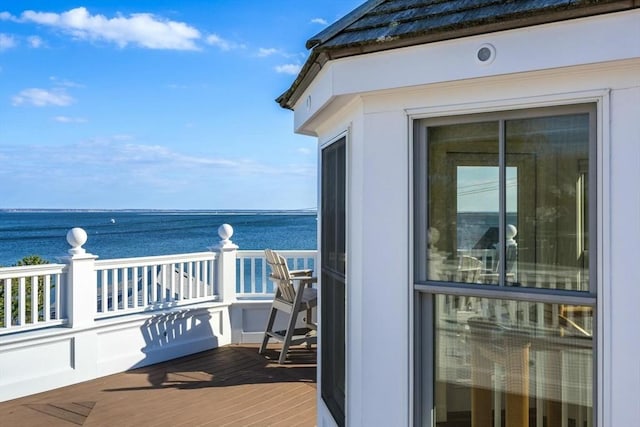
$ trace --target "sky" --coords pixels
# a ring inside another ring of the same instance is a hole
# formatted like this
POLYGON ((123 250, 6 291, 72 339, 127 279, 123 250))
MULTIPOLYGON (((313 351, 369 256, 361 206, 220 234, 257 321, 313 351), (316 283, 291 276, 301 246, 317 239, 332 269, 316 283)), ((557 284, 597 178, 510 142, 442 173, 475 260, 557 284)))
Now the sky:
POLYGON ((88 1, 80 3, 59 0, 25 1, 0 0, 0 209, 25 208, 88 209, 308 209, 317 207, 317 140, 293 133, 293 112, 280 108, 274 99, 288 89, 308 55, 304 42, 361 4, 364 0, 194 0, 88 1))
MULTIPOLYGON (((458 212, 499 212, 499 168, 496 166, 457 166, 456 174, 457 192, 457 200, 456 205, 458 212)), ((506 168, 506 208, 509 213, 517 212, 518 200, 517 198, 518 192, 517 184, 518 180, 518 168, 510 166, 506 168)))

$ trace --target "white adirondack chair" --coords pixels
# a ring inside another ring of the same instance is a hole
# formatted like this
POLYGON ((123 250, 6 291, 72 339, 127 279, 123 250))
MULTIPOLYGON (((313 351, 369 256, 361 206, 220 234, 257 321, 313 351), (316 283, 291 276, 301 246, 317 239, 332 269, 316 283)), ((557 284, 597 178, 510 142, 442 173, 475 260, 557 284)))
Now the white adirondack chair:
POLYGON ((269 339, 273 338, 283 343, 279 359, 280 364, 285 362, 289 346, 306 343, 307 347, 316 342, 316 335, 312 332, 318 328, 312 317, 312 309, 317 306, 317 289, 311 287, 311 284, 316 282, 316 278, 311 276, 312 270, 289 270, 286 260, 276 252, 269 249, 265 249, 266 260, 271 269, 270 277, 278 287, 270 311, 262 344, 259 350, 260 355, 265 352, 269 339), (278 331, 272 330, 278 310, 288 315, 286 329, 278 331), (299 313, 306 311, 305 328, 296 328, 299 313))

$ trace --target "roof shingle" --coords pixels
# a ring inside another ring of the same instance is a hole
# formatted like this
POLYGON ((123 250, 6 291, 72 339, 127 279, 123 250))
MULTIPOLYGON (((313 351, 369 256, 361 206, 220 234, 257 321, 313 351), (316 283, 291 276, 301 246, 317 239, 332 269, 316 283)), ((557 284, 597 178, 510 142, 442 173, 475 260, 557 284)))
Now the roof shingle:
POLYGON ((284 108, 292 108, 303 92, 326 62, 332 59, 462 37, 612 12, 640 7, 640 0, 511 0, 507 1, 489 0, 370 0, 307 41, 306 47, 311 50, 309 57, 290 88, 276 100, 284 108))

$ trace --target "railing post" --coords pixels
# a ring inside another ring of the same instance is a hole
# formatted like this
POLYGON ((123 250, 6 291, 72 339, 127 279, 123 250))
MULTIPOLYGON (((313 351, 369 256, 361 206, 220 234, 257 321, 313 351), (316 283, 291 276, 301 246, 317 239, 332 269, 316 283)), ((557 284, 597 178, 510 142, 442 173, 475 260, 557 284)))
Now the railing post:
POLYGON ((218 234, 221 241, 208 249, 219 254, 217 262, 218 268, 218 283, 221 301, 229 303, 236 301, 236 258, 238 246, 233 243, 230 239, 233 234, 233 229, 231 225, 227 224, 223 224, 218 229, 218 234))
POLYGON ((66 308, 69 326, 73 328, 88 326, 94 323, 97 303, 97 280, 95 270, 95 261, 98 257, 87 252, 82 246, 87 240, 87 233, 81 228, 76 227, 69 230, 66 237, 68 242, 72 248, 68 251, 70 255, 65 259, 65 263, 68 264, 67 279, 67 287, 66 308))

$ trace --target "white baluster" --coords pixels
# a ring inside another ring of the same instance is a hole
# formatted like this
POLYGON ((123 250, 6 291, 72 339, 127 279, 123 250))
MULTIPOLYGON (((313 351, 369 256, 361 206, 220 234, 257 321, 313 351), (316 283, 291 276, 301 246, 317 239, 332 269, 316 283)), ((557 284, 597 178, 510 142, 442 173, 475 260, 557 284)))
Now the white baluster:
POLYGON ((31 296, 30 294, 31 302, 31 323, 36 324, 38 321, 38 300, 39 276, 31 276, 31 296))
POLYGON ((48 274, 44 276, 43 305, 43 321, 46 322, 50 320, 51 309, 50 305, 51 297, 51 275, 48 274))
POLYGON ((12 286, 10 277, 4 280, 4 286, 5 296, 4 301, 5 309, 4 314, 5 312, 4 324, 5 328, 11 327, 12 314, 11 310, 11 306, 12 298, 7 298, 6 295, 12 295, 12 286))

